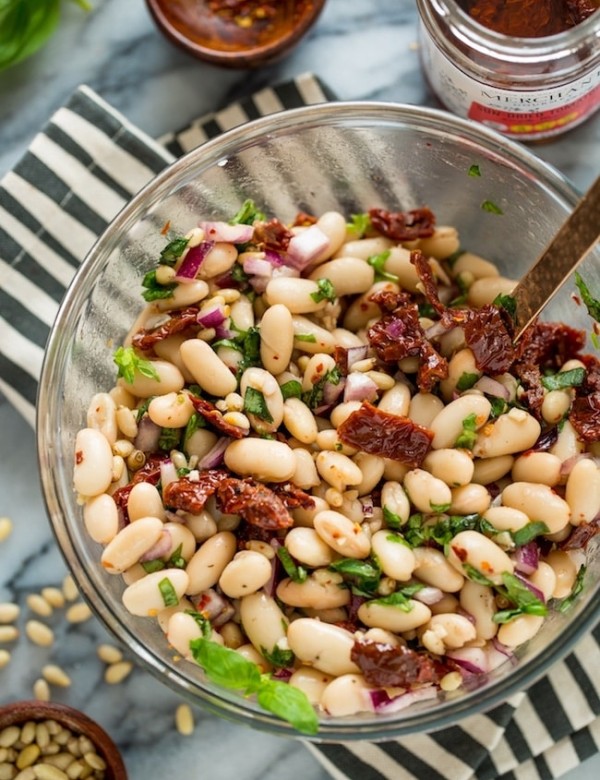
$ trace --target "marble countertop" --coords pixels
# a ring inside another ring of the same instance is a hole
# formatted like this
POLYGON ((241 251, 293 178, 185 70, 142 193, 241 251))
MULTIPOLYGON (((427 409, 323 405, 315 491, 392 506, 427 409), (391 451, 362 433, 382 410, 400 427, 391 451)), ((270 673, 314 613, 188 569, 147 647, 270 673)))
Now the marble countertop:
MULTIPOLYGON (((142 0, 91 0, 95 10, 85 15, 75 3, 62 3, 62 24, 47 46, 33 58, 0 74, 0 177, 17 161, 39 128, 81 82, 87 84, 149 134, 157 136, 248 93, 311 69, 341 98, 388 100, 437 106, 420 72, 416 39, 417 13, 411 0, 330 0, 316 27, 296 51, 281 63, 254 72, 225 71, 197 62, 174 48, 156 32, 142 0)), ((107 729, 122 748, 131 779, 172 776, 174 765, 181 776, 196 776, 199 755, 214 780, 301 777, 305 780, 324 780, 329 776, 302 744, 271 737, 197 711, 194 737, 180 737, 172 724, 178 697, 137 667, 121 686, 108 686, 103 680, 104 665, 96 658, 96 645, 111 640, 95 618, 77 626, 66 623, 62 609, 47 619, 56 632, 56 644, 48 649, 34 646, 23 637, 6 647, 14 652, 10 664, 0 671, 0 704, 32 696, 32 685, 44 663, 58 663, 72 676, 73 684, 69 689, 55 689, 54 698, 84 709, 107 729)), ((9 516, 15 525, 11 537, 0 545, 0 602, 17 600, 23 607, 19 627, 30 617, 24 598, 48 585, 59 585, 67 572, 48 525, 38 484, 34 434, 0 396, 0 516, 9 516)), ((585 189, 600 171, 600 114, 560 140, 534 147, 536 153, 566 174, 581 189, 585 189)), ((564 777, 568 780, 590 780, 600 772, 600 761, 597 756, 564 777)))

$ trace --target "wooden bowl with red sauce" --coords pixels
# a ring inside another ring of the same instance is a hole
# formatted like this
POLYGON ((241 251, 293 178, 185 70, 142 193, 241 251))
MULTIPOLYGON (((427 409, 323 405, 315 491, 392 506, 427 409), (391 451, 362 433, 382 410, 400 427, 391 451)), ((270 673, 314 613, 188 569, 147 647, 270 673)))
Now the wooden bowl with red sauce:
POLYGON ((325 4, 325 0, 145 0, 159 30, 172 42, 193 56, 216 65, 229 68, 253 68, 265 65, 282 57, 293 49, 316 21, 325 4))

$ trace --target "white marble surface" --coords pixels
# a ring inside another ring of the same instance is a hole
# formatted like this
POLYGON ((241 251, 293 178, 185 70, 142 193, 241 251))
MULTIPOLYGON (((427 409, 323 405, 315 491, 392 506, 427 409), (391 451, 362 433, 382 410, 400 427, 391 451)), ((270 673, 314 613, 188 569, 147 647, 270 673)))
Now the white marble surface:
MULTIPOLYGON (((413 0, 330 0, 314 31, 289 58, 272 67, 255 72, 223 71, 200 63, 179 52, 158 35, 141 0, 91 0, 95 11, 85 16, 75 4, 64 2, 62 25, 47 47, 33 58, 0 75, 0 176, 16 162, 37 130, 79 83, 86 83, 150 134, 158 135, 263 86, 311 69, 343 99, 368 98, 437 105, 420 72, 416 45, 416 13, 413 0)), ((172 726, 177 697, 146 673, 137 669, 121 687, 110 687, 102 681, 103 668, 95 656, 95 645, 108 637, 95 619, 76 627, 67 625, 61 612, 48 619, 57 632, 56 646, 46 649, 34 647, 23 638, 14 644, 12 662, 0 672, 0 704, 30 696, 32 684, 44 662, 58 662, 70 672, 74 684, 69 690, 56 690, 55 698, 84 709, 107 728, 123 750, 131 778, 172 777, 176 768, 179 776, 196 776, 198 764, 216 780, 298 777, 308 780, 324 780, 326 774, 301 744, 267 736, 196 711, 197 729, 193 738, 181 738, 172 726)), ((15 524, 12 536, 0 546, 0 601, 17 599, 23 606, 20 628, 28 615, 24 603, 26 595, 48 584, 59 584, 66 571, 51 535, 38 486, 34 434, 0 397, 0 516, 10 516, 15 524)), ((583 190, 600 170, 600 114, 595 118, 562 139, 535 148, 536 153, 559 168, 583 190)), ((590 780, 600 772, 598 756, 565 776, 566 780, 590 780)))

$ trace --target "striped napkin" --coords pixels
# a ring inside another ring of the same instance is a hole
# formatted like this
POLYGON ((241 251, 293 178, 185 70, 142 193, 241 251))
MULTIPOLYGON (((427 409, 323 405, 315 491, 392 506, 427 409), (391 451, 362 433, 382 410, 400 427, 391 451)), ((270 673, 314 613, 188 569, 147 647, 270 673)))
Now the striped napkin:
MULTIPOLYGON (((79 263, 118 210, 155 174, 176 157, 225 130, 261 115, 307 103, 322 102, 333 97, 313 76, 306 74, 282 85, 263 90, 234 105, 193 122, 189 126, 156 141, 146 136, 86 87, 79 88, 36 137, 20 163, 0 181, 0 390, 33 426, 38 381, 46 340, 62 297, 79 263)), ((421 734, 378 744, 363 742, 307 746, 336 780, 546 780, 560 776, 600 750, 600 626, 580 642, 572 653, 536 684, 487 713, 463 719, 455 725, 431 734, 421 734)))

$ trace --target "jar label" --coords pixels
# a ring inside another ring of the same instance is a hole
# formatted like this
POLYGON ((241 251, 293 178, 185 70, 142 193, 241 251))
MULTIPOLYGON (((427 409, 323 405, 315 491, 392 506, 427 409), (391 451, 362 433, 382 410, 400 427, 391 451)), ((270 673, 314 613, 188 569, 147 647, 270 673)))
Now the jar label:
POLYGON ((600 67, 562 86, 539 90, 501 89, 483 84, 465 73, 447 59, 424 30, 422 40, 423 64, 431 85, 438 96, 448 109, 459 115, 475 120, 506 135, 525 140, 548 138, 558 134, 580 123, 600 107, 600 67))

